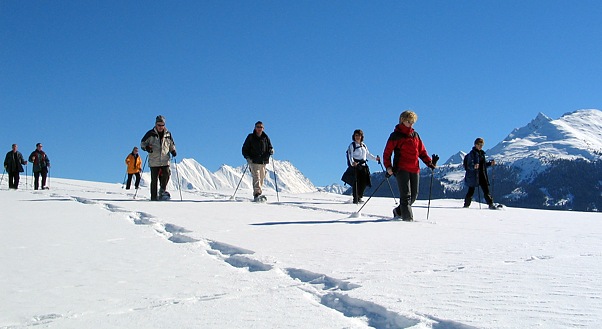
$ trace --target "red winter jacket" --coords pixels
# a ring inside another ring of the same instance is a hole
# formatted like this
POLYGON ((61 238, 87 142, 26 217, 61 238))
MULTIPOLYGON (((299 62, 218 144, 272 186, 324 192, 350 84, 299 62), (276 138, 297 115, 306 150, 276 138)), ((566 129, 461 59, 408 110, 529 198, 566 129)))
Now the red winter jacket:
POLYGON ((385 168, 392 167, 394 172, 401 170, 412 173, 419 173, 420 169, 418 160, 419 158, 427 165, 432 161, 427 152, 420 138, 413 128, 404 126, 403 124, 398 124, 395 128, 394 132, 390 135, 383 153, 383 160, 385 168), (394 154, 394 162, 397 161, 395 169, 391 160, 391 154, 394 154))

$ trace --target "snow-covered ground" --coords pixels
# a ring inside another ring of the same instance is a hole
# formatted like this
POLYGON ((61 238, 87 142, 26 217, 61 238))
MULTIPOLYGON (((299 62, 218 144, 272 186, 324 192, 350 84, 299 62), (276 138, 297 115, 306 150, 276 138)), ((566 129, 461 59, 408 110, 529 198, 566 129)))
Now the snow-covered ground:
POLYGON ((172 202, 149 202, 147 187, 141 188, 136 201, 121 185, 52 178, 50 191, 7 190, 5 181, 0 192, 0 328, 270 328, 598 328, 602 323, 602 218, 601 214, 520 209, 488 210, 475 204, 469 209, 462 209, 460 200, 433 200, 427 221, 427 201, 418 201, 414 208, 416 223, 388 221, 394 202, 391 198, 374 198, 363 208, 361 218, 352 217, 359 207, 348 202, 351 197, 321 192, 294 194, 270 193, 268 204, 251 203, 249 189, 239 190, 236 199, 230 200, 233 189, 193 193, 172 191, 172 202))

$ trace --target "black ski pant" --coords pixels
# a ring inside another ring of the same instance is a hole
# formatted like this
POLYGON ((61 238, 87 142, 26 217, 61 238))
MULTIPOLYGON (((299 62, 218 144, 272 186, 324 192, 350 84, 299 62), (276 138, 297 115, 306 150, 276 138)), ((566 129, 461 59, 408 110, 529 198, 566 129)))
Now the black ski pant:
POLYGON ((41 182, 41 186, 43 189, 46 185, 46 184, 48 169, 45 167, 40 170, 42 171, 35 171, 34 174, 34 190, 38 190, 39 188, 39 180, 40 176, 42 177, 41 182))
POLYGON ((367 186, 370 186, 370 173, 368 167, 363 165, 357 165, 353 168, 355 168, 355 182, 352 186, 353 198, 353 203, 358 203, 363 197, 364 192, 367 186))
POLYGON ((8 172, 8 179, 9 189, 17 189, 19 184, 20 177, 20 173, 17 171, 15 172, 8 172))
POLYGON ((135 174, 136 178, 135 183, 135 188, 138 189, 141 177, 140 173, 129 174, 128 172, 128 176, 126 185, 126 189, 130 189, 131 185, 132 178, 135 174))
POLYGON ((400 170, 395 174, 400 194, 400 205, 396 208, 399 210, 396 212, 400 215, 403 220, 413 220, 413 214, 411 205, 416 201, 418 193, 419 183, 419 173, 412 173, 400 170))
MULTIPOLYGON (((489 206, 493 205, 493 200, 490 194, 489 188, 489 184, 487 179, 482 172, 479 172, 479 185, 483 193, 484 198, 486 202, 489 206)), ((469 207, 471 203, 476 187, 468 187, 468 191, 465 197, 464 203, 464 207, 469 207)))
POLYGON ((158 196, 157 181, 159 181, 161 191, 165 191, 170 178, 170 166, 161 166, 159 167, 150 167, 151 175, 151 182, 150 186, 151 194, 151 200, 157 200, 158 196))

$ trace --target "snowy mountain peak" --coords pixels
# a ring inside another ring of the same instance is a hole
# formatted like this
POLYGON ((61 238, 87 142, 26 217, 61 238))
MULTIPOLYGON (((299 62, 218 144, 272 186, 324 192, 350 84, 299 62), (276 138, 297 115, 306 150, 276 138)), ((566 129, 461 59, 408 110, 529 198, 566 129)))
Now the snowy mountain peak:
POLYGON ((494 157, 502 162, 513 163, 517 167, 521 167, 523 171, 523 178, 529 177, 546 169, 546 165, 551 161, 559 159, 583 159, 591 161, 599 159, 602 151, 602 111, 594 109, 590 110, 580 110, 566 114, 554 121, 543 113, 539 113, 537 117, 524 127, 515 129, 501 142, 487 152, 489 156, 494 157))
POLYGON ((444 164, 445 165, 453 165, 462 164, 464 158, 467 153, 462 151, 459 151, 459 152, 451 156, 444 164))
MULTIPOLYGON (((177 190, 179 184, 183 190, 196 191, 209 191, 223 189, 234 189, 240 184, 240 189, 252 189, 252 178, 248 170, 246 165, 235 168, 224 164, 215 172, 211 172, 195 160, 186 158, 177 164, 171 163, 171 178, 169 183, 168 190, 177 190)), ((274 160, 267 165, 267 170, 266 179, 264 183, 264 189, 270 189, 275 190, 277 186, 279 191, 295 193, 315 192, 316 188, 297 168, 288 161, 274 160)), ((143 185, 147 185, 150 180, 150 173, 142 173, 143 185)))

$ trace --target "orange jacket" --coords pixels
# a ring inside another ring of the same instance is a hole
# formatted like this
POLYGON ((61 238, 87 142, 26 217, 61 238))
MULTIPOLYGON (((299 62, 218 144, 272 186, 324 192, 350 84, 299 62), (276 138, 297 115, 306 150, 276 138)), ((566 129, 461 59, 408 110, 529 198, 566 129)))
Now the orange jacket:
POLYGON ((141 169, 142 163, 140 155, 136 157, 131 153, 126 157, 125 162, 127 166, 127 172, 128 174, 132 174, 141 172, 141 169))

